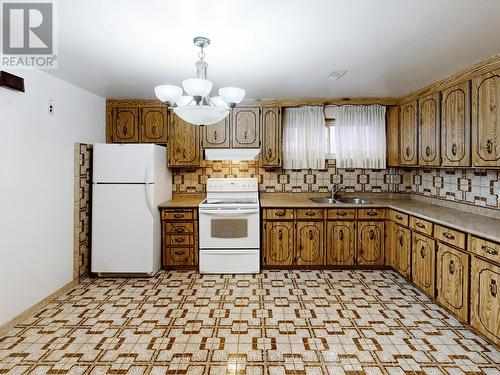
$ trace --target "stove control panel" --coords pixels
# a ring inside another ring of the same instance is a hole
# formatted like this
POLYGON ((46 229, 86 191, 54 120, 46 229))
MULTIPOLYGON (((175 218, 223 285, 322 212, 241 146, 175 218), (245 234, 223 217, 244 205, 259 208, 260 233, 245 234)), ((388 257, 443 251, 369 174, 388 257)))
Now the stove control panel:
POLYGON ((207 192, 254 192, 258 191, 258 182, 257 178, 207 178, 207 192))

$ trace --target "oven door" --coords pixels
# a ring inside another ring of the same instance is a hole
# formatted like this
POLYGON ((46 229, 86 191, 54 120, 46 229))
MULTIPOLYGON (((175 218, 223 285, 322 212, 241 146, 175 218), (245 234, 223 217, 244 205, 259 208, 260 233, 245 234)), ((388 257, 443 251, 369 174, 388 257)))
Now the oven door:
POLYGON ((234 208, 206 209, 199 208, 199 237, 201 249, 260 249, 259 212, 258 208, 252 208, 238 209, 234 208))

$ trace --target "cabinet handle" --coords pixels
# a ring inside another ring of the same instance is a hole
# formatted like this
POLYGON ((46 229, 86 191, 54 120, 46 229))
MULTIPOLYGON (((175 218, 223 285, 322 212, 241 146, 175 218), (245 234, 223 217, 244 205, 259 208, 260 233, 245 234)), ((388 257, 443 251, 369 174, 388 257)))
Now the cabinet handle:
POLYGON ((401 220, 403 220, 403 217, 400 215, 396 215, 396 217, 395 215, 396 219, 401 220))
POLYGON ((403 246, 404 242, 403 236, 400 236, 399 241, 401 248, 403 246))
POLYGON ((426 156, 430 156, 430 146, 427 146, 425 152, 426 156))
POLYGON ((422 246, 420 252, 422 258, 425 258, 425 248, 426 247, 422 246))
POLYGON ((217 131, 214 131, 214 140, 217 141, 217 131))
POLYGON ((496 280, 491 279, 490 282, 490 292, 493 297, 496 297, 497 295, 497 287, 496 280))
POLYGON ((373 230, 370 230, 369 235, 369 239, 372 240, 374 239, 375 235, 373 230))
POLYGON ((152 134, 155 135, 156 135, 156 125, 153 125, 152 128, 152 134))
POLYGON ((282 240, 282 232, 281 228, 278 232, 278 239, 281 240, 282 240))
POLYGON ((306 216, 314 216, 317 214, 313 211, 307 211, 306 214, 306 216))
POLYGON ((279 211, 275 213, 275 217, 276 216, 280 217, 285 216, 285 211, 279 211))
POLYGON ((309 240, 313 240, 313 233, 311 229, 309 231, 309 240))
POLYGON ((498 251, 495 249, 485 245, 483 245, 482 247, 482 251, 483 249, 487 254, 494 255, 498 255, 498 251))
POLYGON ((336 213, 338 214, 336 215, 341 216, 346 216, 347 214, 347 212, 340 211, 336 213))
POLYGON ((184 217, 184 215, 179 213, 175 214, 174 213, 174 218, 175 218, 179 219, 184 217))
POLYGON ((417 222, 416 225, 418 228, 424 229, 425 227, 425 225, 419 222, 417 222))
POLYGON ((456 237, 452 234, 447 232, 445 232, 444 231, 443 236, 446 238, 450 240, 454 240, 455 238, 456 237))
POLYGON ((342 242, 344 235, 343 234, 343 230, 340 230, 339 233, 339 240, 341 240, 342 242))
POLYGON ((366 215, 371 216, 376 216, 379 214, 375 211, 370 211, 366 213, 368 214, 366 215))
POLYGON ((454 143, 451 148, 452 155, 455 156, 456 156, 457 152, 457 145, 454 143))
POLYGON ((270 147, 268 150, 268 157, 271 158, 272 156, 272 150, 270 147))
POLYGON ((455 269, 455 262, 452 260, 450 260, 448 269, 451 275, 452 274, 453 276, 455 269))
POLYGON ((174 254, 177 255, 183 255, 184 253, 184 251, 175 251, 174 254))
POLYGON ((488 153, 492 153, 493 149, 493 143, 491 139, 488 139, 486 143, 486 149, 488 153))
POLYGON ((247 132, 245 129, 244 134, 244 139, 247 140, 247 132))
POLYGON ((126 136, 127 135, 128 129, 125 125, 123 128, 123 135, 126 136))
POLYGON ((181 233, 185 231, 185 228, 183 227, 174 227, 172 231, 177 233, 181 233))
POLYGON ((411 156, 410 155, 410 147, 407 147, 405 152, 407 157, 411 156))
POLYGON ((175 242, 180 243, 181 243, 185 241, 185 238, 177 238, 176 237, 175 242))

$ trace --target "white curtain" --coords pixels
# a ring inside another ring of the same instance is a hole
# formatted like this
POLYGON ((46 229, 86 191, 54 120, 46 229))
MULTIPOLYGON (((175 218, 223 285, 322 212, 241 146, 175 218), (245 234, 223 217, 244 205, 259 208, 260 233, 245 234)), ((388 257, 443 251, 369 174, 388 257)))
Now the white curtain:
POLYGON ((284 110, 283 125, 283 160, 285 169, 323 169, 325 165, 327 146, 325 139, 325 119, 322 106, 305 106, 296 108, 287 108, 284 110))
POLYGON ((336 164, 338 168, 353 168, 386 169, 386 143, 385 120, 385 107, 380 105, 372 105, 368 106, 358 105, 345 105, 343 106, 332 106, 331 112, 335 120, 336 156, 336 164))

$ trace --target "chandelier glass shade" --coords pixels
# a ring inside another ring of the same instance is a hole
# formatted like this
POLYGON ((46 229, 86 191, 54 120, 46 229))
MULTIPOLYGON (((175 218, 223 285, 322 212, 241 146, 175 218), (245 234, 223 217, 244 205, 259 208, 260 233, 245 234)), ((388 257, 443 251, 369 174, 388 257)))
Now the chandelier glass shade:
POLYGON ((204 59, 205 55, 203 49, 209 45, 210 41, 208 38, 200 37, 194 38, 194 44, 202 49, 199 55, 200 60, 195 65, 197 74, 197 78, 185 79, 182 83, 182 88, 174 85, 160 85, 155 87, 155 93, 158 99, 166 104, 170 108, 182 119, 187 122, 196 125, 210 125, 218 122, 224 119, 235 106, 242 101, 245 95, 245 90, 235 87, 226 87, 219 89, 219 96, 211 97, 210 93, 212 89, 212 82, 207 79, 207 69, 208 65, 204 59))

